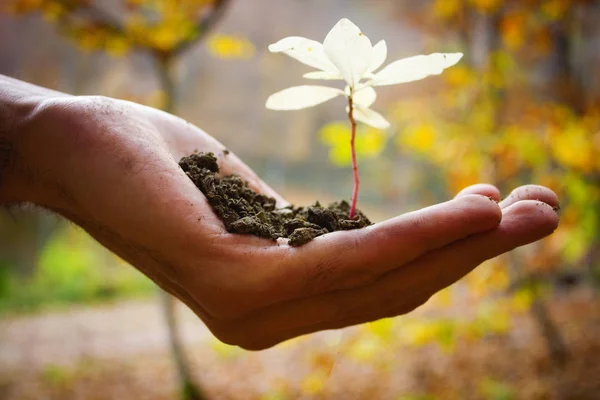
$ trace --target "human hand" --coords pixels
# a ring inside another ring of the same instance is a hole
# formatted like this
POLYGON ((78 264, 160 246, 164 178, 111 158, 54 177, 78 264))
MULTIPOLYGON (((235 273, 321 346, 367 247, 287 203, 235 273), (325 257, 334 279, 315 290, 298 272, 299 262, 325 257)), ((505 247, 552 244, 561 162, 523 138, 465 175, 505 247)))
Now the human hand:
MULTIPOLYGON (((554 231, 558 223, 556 195, 548 189, 538 186, 520 187, 499 205, 500 193, 491 185, 477 185, 466 189, 453 200, 407 214, 358 230, 329 233, 297 248, 252 236, 230 234, 212 211, 205 198, 178 166, 178 160, 196 149, 217 154, 223 174, 239 174, 256 190, 277 198, 281 205, 286 203, 233 154, 225 155, 221 144, 198 128, 177 117, 137 104, 100 97, 72 97, 36 88, 36 95, 20 103, 31 105, 19 125, 19 139, 15 141, 15 163, 7 175, 3 201, 30 201, 55 211, 77 223, 108 248, 143 272, 164 289, 180 299, 197 314, 220 340, 249 349, 263 349, 290 338, 321 330, 338 328, 406 313, 426 302, 431 295, 458 280, 482 262, 519 246, 541 239, 554 231)), ((11 79, 14 94, 35 90, 11 79)))

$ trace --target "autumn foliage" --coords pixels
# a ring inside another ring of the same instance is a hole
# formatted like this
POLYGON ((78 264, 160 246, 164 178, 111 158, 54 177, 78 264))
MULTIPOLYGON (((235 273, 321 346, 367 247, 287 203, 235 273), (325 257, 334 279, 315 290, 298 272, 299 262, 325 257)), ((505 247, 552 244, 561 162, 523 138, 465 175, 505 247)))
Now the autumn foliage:
POLYGON ((535 274, 566 269, 597 268, 600 256, 597 251, 600 225, 600 96, 592 85, 598 70, 584 61, 593 48, 580 44, 589 32, 589 22, 585 20, 585 7, 593 2, 560 0, 540 1, 457 0, 432 2, 428 19, 417 12, 417 20, 454 34, 471 55, 471 65, 461 64, 442 77, 451 90, 419 100, 407 99, 396 104, 391 112, 396 118, 400 132, 395 141, 401 154, 417 155, 441 171, 450 194, 469 184, 485 181, 497 184, 505 193, 518 185, 533 182, 548 186, 557 192, 562 200, 561 225, 558 232, 540 244, 533 255, 519 257, 519 267, 535 274))
MULTIPOLYGON (((356 145, 359 158, 376 158, 388 154, 408 166, 400 178, 410 182, 410 190, 403 194, 425 199, 424 204, 446 199, 469 184, 486 181, 497 185, 505 196, 516 186, 533 182, 553 188, 561 200, 561 226, 552 236, 530 247, 493 260, 467 276, 462 282, 437 294, 417 316, 378 321, 360 327, 343 337, 339 345, 309 353, 312 369, 299 379, 302 393, 315 397, 326 392, 332 369, 339 360, 351 359, 380 371, 389 371, 398 360, 399 349, 433 347, 446 354, 458 349, 468 356, 470 347, 487 344, 486 339, 506 336, 524 320, 539 324, 536 353, 544 353, 559 366, 573 349, 565 348, 563 326, 549 318, 544 306, 557 287, 573 278, 597 287, 600 275, 600 81, 596 45, 600 32, 592 19, 598 8, 594 0, 434 0, 426 1, 390 1, 390 17, 419 29, 426 36, 424 53, 441 50, 465 52, 465 60, 436 79, 440 88, 411 93, 411 84, 406 86, 408 94, 393 99, 385 115, 392 124, 394 135, 369 127, 358 127, 356 145)), ((8 9, 15 14, 41 12, 84 50, 99 50, 122 56, 132 49, 143 49, 159 55, 180 53, 211 25, 210 15, 220 8, 220 0, 136 0, 122 1, 120 10, 97 8, 98 2, 79 0, 10 0, 8 9)), ((318 135, 322 143, 328 147, 331 161, 338 166, 350 165, 349 130, 345 122, 325 124, 318 135)), ((206 42, 212 53, 224 58, 249 56, 255 47, 247 40, 217 35, 206 42)), ((441 397, 417 397, 413 399, 453 398, 445 387, 434 392, 441 397)), ((503 388, 487 381, 481 384, 491 391, 502 392, 503 388)), ((482 396, 473 398, 515 398, 482 396)))
MULTIPOLYGON (((426 2, 397 2, 396 17, 426 32, 431 49, 459 50, 465 52, 467 60, 444 73, 438 82, 443 89, 421 91, 416 94, 402 95, 392 103, 387 115, 395 126, 396 134, 390 137, 375 129, 363 129, 358 136, 359 156, 374 158, 393 147, 397 155, 413 166, 406 174, 412 183, 410 194, 418 193, 431 201, 442 200, 471 184, 482 182, 494 183, 505 196, 515 187, 533 182, 553 188, 561 200, 561 225, 555 234, 532 247, 492 260, 466 277, 462 283, 435 296, 429 306, 436 307, 456 306, 466 299, 479 310, 470 318, 433 319, 429 321, 406 318, 399 322, 414 344, 438 343, 442 348, 451 349, 461 340, 473 340, 510 331, 518 315, 529 312, 540 325, 541 340, 547 342, 550 355, 559 365, 569 355, 559 328, 548 318, 544 304, 555 283, 573 279, 597 285, 600 268, 600 98, 598 87, 598 65, 590 64, 590 54, 597 52, 586 39, 596 37, 585 9, 594 2, 558 0, 505 1, 499 0, 437 0, 426 2)), ((321 139, 330 149, 331 160, 338 165, 348 164, 349 158, 344 148, 344 126, 334 123, 322 127, 321 139)))
POLYGON ((65 34, 77 41, 83 50, 103 50, 111 54, 120 55, 133 48, 150 49, 154 51, 168 53, 181 50, 201 34, 203 30, 208 28, 207 16, 225 2, 218 0, 188 0, 180 1, 158 0, 149 1, 129 0, 118 3, 118 7, 103 8, 101 2, 86 0, 17 0, 8 5, 9 11, 19 14, 40 11, 48 19, 55 22, 65 34))

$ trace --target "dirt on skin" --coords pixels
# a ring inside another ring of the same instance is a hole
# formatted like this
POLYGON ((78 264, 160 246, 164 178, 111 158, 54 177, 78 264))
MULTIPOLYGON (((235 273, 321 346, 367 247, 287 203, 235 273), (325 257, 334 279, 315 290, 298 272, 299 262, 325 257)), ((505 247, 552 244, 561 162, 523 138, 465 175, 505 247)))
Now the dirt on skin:
POLYGON ((217 176, 219 169, 216 158, 213 153, 197 153, 181 159, 179 165, 207 198, 213 209, 223 222, 228 232, 232 233, 249 234, 271 239, 288 238, 290 246, 299 246, 308 242, 314 238, 333 231, 358 229, 372 224, 368 218, 358 209, 354 220, 348 218, 350 206, 346 201, 334 202, 325 207, 321 206, 318 201, 314 205, 306 207, 296 207, 292 205, 282 208, 276 208, 276 199, 254 192, 240 177, 233 175, 222 177, 217 176))

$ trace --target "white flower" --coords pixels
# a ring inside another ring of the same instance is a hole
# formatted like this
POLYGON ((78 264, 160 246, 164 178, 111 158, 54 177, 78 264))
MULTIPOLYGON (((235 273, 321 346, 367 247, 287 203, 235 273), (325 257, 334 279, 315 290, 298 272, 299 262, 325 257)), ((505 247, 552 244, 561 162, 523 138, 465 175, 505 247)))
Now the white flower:
POLYGON ((267 101, 266 107, 273 110, 297 110, 317 105, 341 95, 348 97, 352 101, 354 118, 359 121, 371 126, 382 129, 389 127, 389 122, 382 116, 370 108, 377 96, 373 87, 391 85, 419 80, 431 75, 440 75, 444 69, 454 65, 462 58, 462 53, 438 53, 414 56, 396 61, 377 72, 387 58, 387 45, 383 40, 372 46, 371 41, 349 20, 344 18, 338 22, 328 34, 323 43, 300 37, 287 37, 268 47, 272 53, 283 53, 301 62, 319 70, 303 75, 308 79, 331 80, 344 80, 347 85, 345 90, 324 86, 306 85, 289 88, 271 95, 267 101))

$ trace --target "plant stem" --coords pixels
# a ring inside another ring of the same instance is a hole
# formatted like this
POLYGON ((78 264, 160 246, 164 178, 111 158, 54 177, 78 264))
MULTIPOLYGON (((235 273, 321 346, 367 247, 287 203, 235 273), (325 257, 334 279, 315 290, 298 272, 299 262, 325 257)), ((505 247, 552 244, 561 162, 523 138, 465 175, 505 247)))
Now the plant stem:
POLYGON ((352 96, 349 96, 348 99, 349 108, 348 113, 348 117, 350 121, 351 127, 351 143, 350 141, 351 149, 353 178, 354 183, 351 201, 351 206, 349 214, 349 219, 355 219, 356 208, 359 186, 359 180, 357 160, 355 146, 356 126, 356 122, 353 115, 353 101, 352 96))

